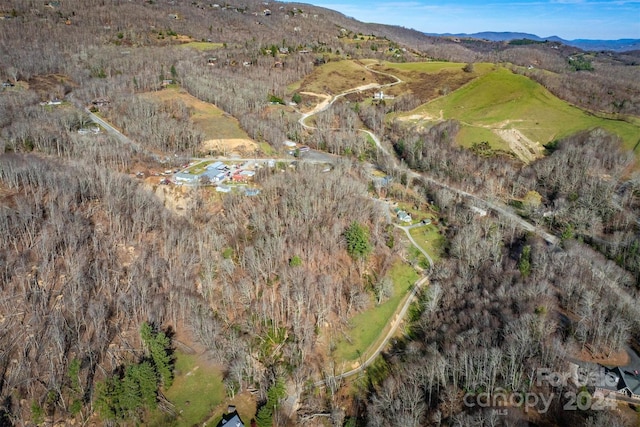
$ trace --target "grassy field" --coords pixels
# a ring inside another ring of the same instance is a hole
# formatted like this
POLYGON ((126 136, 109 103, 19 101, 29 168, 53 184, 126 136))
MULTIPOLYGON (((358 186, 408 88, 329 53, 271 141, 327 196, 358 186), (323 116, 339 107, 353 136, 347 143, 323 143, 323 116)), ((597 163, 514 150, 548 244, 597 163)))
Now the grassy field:
MULTIPOLYGON (((421 103, 426 103, 462 87, 471 81, 491 71, 495 65, 486 63, 475 64, 473 72, 466 72, 462 69, 467 65, 460 63, 429 61, 431 62, 399 63, 392 63, 384 62, 376 64, 373 69, 394 75, 401 79, 403 83, 392 87, 385 91, 389 94, 397 96, 409 94, 421 103)), ((388 118, 393 118, 396 114, 390 114, 388 118)))
POLYGON ((144 96, 163 102, 176 101, 180 101, 186 104, 192 111, 191 119, 196 126, 204 133, 206 139, 249 139, 248 135, 241 129, 237 119, 230 116, 212 104, 200 100, 194 97, 178 88, 169 88, 162 90, 148 93, 144 96))
POLYGON ((222 380, 222 374, 220 370, 212 365, 209 361, 200 359, 204 356, 186 354, 178 352, 176 363, 176 376, 173 384, 165 393, 166 397, 175 405, 175 411, 178 415, 175 420, 165 420, 166 415, 158 413, 149 423, 153 425, 175 426, 179 427, 183 426, 188 427, 199 424, 208 419, 212 412, 225 398, 225 390, 222 380))
POLYGON ((332 61, 315 68, 313 72, 305 78, 299 86, 291 86, 290 89, 309 92, 337 94, 356 87, 378 82, 376 74, 369 71, 361 64, 356 61, 348 60, 342 60, 340 61, 332 61))
POLYGON ((468 126, 463 125, 460 130, 457 136, 457 142, 464 147, 471 148, 474 143, 486 141, 490 143, 492 150, 496 151, 497 150, 508 152, 510 152, 509 143, 496 135, 491 129, 482 127, 468 126))
MULTIPOLYGON (((420 72, 421 73, 437 73, 444 70, 459 72, 463 72, 462 70, 466 64, 453 62, 431 61, 427 62, 418 62, 396 63, 384 63, 391 70, 396 70, 400 73, 420 72)), ((493 69, 496 65, 489 63, 478 63, 474 65, 474 73, 477 75, 484 75, 493 69)))
POLYGON ((191 174, 198 175, 204 172, 209 164, 211 164, 215 162, 214 160, 209 160, 207 161, 203 161, 196 164, 192 166, 187 169, 187 172, 191 174))
POLYGON ((342 339, 337 342, 333 355, 337 363, 355 361, 371 347, 382 334, 398 306, 412 286, 418 279, 418 275, 412 267, 398 260, 386 275, 393 280, 394 287, 393 296, 383 303, 358 314, 351 320, 350 341, 342 339))
POLYGON ((435 262, 439 261, 445 242, 445 238, 441 235, 437 226, 433 224, 427 226, 412 228, 409 232, 418 245, 430 255, 435 262))
POLYGON ((261 151, 266 155, 271 155, 276 154, 276 151, 266 142, 260 142, 259 145, 261 151))
POLYGON ((192 42, 185 43, 180 45, 182 47, 195 49, 201 51, 207 51, 212 50, 219 49, 223 47, 223 43, 203 42, 192 41, 192 42))
MULTIPOLYGON (((417 209, 413 204, 404 202, 398 202, 397 208, 406 212, 410 214, 412 218, 411 224, 414 224, 426 219, 434 220, 435 218, 434 214, 429 213, 424 210, 417 209)), ((406 223, 401 225, 407 225, 406 223)))
POLYGON ((464 129, 458 136, 458 142, 466 147, 475 142, 488 141, 495 149, 505 149, 505 142, 491 129, 515 129, 533 141, 543 144, 579 131, 599 127, 616 134, 623 140, 626 147, 632 149, 638 141, 640 127, 630 123, 597 116, 570 105, 556 97, 539 84, 523 76, 514 74, 505 68, 499 68, 481 76, 454 92, 428 103, 405 115, 417 119, 422 117, 432 122, 442 119, 456 119, 463 123, 464 129))

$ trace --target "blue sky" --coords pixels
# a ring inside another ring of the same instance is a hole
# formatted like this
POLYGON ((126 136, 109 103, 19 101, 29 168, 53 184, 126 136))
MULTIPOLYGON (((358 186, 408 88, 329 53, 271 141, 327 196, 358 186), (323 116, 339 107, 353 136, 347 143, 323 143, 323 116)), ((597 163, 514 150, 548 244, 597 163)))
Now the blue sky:
POLYGON ((640 38, 640 0, 631 1, 619 0, 486 0, 486 2, 469 0, 416 0, 410 1, 352 0, 310 0, 311 4, 332 9, 364 22, 372 22, 402 26, 430 33, 472 33, 484 31, 505 31, 529 33, 544 37, 556 35, 565 39, 601 39, 640 38))

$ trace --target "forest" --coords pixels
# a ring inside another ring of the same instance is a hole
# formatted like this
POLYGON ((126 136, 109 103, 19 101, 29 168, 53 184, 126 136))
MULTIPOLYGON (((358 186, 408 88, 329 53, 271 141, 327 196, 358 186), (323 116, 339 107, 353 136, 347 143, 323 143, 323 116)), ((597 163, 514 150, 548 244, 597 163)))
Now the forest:
POLYGON ((567 373, 570 363, 613 365, 640 346, 640 235, 640 179, 636 155, 614 134, 595 127, 546 143, 543 157, 525 164, 512 154, 455 144, 462 123, 451 118, 426 127, 394 118, 470 82, 475 62, 501 65, 542 85, 556 97, 593 114, 637 125, 640 114, 639 52, 588 52, 562 45, 458 42, 399 27, 362 23, 333 11, 305 4, 251 1, 237 3, 101 0, 6 0, 0 7, 0 349, 0 425, 188 425, 216 421, 217 408, 207 408, 205 417, 189 423, 170 392, 186 375, 177 368, 180 355, 196 353, 218 370, 224 403, 246 395, 252 410, 239 406, 245 425, 311 426, 540 425, 637 426, 639 402, 614 402, 615 410, 567 410, 569 392, 593 394, 593 389, 536 383, 536 369, 567 373), (204 185, 187 190, 159 183, 161 171, 171 171, 213 152, 202 149, 207 136, 195 122, 195 108, 182 100, 160 101, 150 96, 169 88, 216 107, 259 147, 250 156, 276 159, 274 167, 257 168, 252 184, 261 190, 254 198, 235 192, 223 195, 204 185), (341 377, 336 347, 355 340, 354 320, 395 297, 392 278, 400 265, 425 280, 398 331, 374 362, 352 377, 341 377), (441 61, 462 64, 458 78, 426 90, 421 82, 387 87, 396 97, 372 103, 372 91, 343 92, 359 85, 389 85, 395 80, 362 64, 441 61), (442 242, 432 264, 421 259, 390 212, 392 203, 431 219, 442 242), (548 408, 469 406, 468 398, 499 389, 514 395, 555 396, 548 408), (287 139, 331 161, 325 164, 285 149, 287 139), (92 113, 121 131, 90 134, 92 113), (537 230, 552 234, 559 243, 551 245, 537 230), (318 77, 323 67, 333 67, 327 78, 318 77), (318 110, 324 95, 333 102, 318 110))

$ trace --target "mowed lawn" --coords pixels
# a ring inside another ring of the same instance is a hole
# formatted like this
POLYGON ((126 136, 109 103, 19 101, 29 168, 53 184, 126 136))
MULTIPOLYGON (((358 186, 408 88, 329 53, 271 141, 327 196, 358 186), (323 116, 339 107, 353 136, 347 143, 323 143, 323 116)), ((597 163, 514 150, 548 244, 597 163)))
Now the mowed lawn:
POLYGON ((164 392, 168 400, 175 405, 174 409, 177 415, 176 419, 171 419, 159 410, 155 416, 149 424, 167 426, 190 427, 194 425, 198 425, 209 418, 211 414, 225 398, 225 389, 222 379, 222 372, 209 361, 202 359, 205 355, 194 355, 177 352, 175 371, 176 375, 172 386, 164 392))
POLYGON ((368 351, 381 337, 396 310, 413 285, 418 279, 418 275, 412 267, 401 261, 397 261, 386 275, 393 280, 393 296, 382 303, 354 316, 351 320, 351 327, 348 332, 350 340, 343 338, 337 341, 333 356, 337 363, 356 361, 362 356, 366 357, 368 351))
POLYGON ((432 224, 414 228, 408 231, 419 246, 430 255, 432 259, 436 262, 439 260, 443 250, 445 239, 438 229, 437 225, 432 224))
POLYGON ((214 105, 200 100, 194 97, 185 91, 177 87, 172 87, 158 91, 146 93, 144 96, 162 102, 166 102, 177 101, 182 102, 192 110, 190 118, 196 127, 203 132, 206 140, 211 139, 250 139, 245 131, 241 129, 238 120, 229 115, 214 105))
POLYGON ((504 142, 490 130, 494 128, 516 129, 529 138, 542 144, 567 136, 578 131, 599 127, 616 134, 624 141, 625 148, 633 149, 640 134, 640 127, 626 122, 596 116, 562 101, 536 82, 526 77, 515 74, 504 68, 498 68, 483 75, 452 93, 432 101, 405 115, 410 116, 442 117, 444 119, 455 119, 463 123, 463 130, 458 136, 458 142, 466 147, 475 142, 488 141, 495 148, 504 148, 504 142))

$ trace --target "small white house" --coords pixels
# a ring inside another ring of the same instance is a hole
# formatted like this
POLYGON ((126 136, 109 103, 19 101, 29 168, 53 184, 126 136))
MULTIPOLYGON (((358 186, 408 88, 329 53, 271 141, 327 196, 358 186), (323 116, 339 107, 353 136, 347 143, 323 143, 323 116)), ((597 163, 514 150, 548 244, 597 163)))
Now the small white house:
POLYGON ((397 214, 398 219, 403 222, 407 222, 408 223, 412 221, 412 218, 410 214, 405 211, 400 210, 397 214))
POLYGON ((482 217, 486 216, 487 215, 487 211, 483 209, 479 208, 475 206, 472 206, 471 209, 472 211, 482 217))

